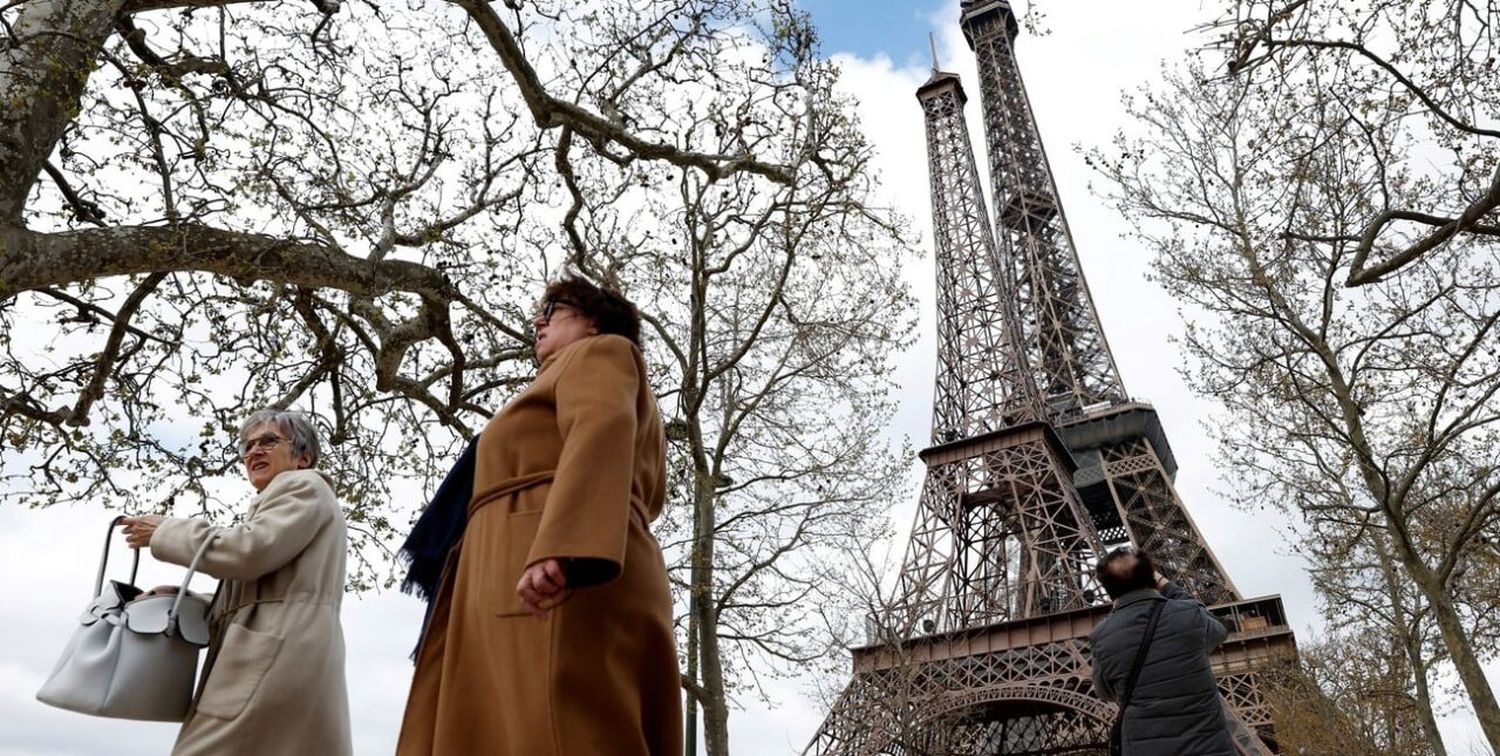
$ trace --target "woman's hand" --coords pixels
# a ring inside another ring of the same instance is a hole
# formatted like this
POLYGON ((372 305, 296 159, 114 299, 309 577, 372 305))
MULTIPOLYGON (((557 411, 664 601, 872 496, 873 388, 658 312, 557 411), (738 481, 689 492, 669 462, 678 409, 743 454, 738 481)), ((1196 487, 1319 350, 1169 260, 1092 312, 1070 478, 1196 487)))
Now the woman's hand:
POLYGON ((531 613, 539 619, 545 619, 550 610, 561 604, 568 596, 569 592, 566 587, 566 574, 560 559, 547 559, 536 563, 526 569, 517 584, 516 592, 531 613))
POLYGON ((165 518, 160 515, 143 515, 132 517, 126 517, 122 522, 124 526, 123 531, 126 537, 126 541, 129 546, 137 549, 149 546, 151 538, 159 525, 165 518))

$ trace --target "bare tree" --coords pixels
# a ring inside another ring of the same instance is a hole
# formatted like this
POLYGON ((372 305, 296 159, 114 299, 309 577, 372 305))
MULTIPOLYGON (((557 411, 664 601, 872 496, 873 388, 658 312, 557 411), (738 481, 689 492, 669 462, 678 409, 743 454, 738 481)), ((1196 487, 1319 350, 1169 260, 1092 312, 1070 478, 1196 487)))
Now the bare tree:
MULTIPOLYGON (((234 467, 232 429, 246 410, 261 405, 310 407, 322 417, 352 524, 370 547, 390 535, 393 514, 406 514, 390 482, 440 473, 450 447, 531 377, 530 299, 554 262, 561 212, 574 195, 564 184, 569 154, 610 163, 618 173, 590 200, 628 202, 654 167, 712 185, 751 175, 767 187, 792 184, 836 158, 808 153, 808 134, 784 136, 781 121, 755 116, 782 101, 808 55, 792 7, 777 0, 658 0, 636 3, 491 3, 463 0, 432 6, 208 0, 19 0, 0 5, 0 473, 6 496, 39 505, 72 498, 104 498, 134 507, 222 509, 215 478, 234 467), (677 103, 712 90, 729 114, 711 134, 677 103)), ((822 90, 802 89, 802 109, 844 117, 822 90)))
MULTIPOLYGON (((1371 526, 1371 517, 1350 523, 1335 517, 1316 517, 1296 536, 1302 555, 1308 561, 1313 584, 1320 597, 1326 626, 1336 629, 1317 644, 1301 649, 1307 678, 1359 725, 1365 736, 1391 753, 1421 752, 1444 756, 1447 752, 1437 727, 1433 688, 1438 665, 1447 658, 1425 597, 1406 579, 1395 561, 1384 529, 1371 526), (1399 745, 1406 739, 1420 740, 1420 748, 1399 745)), ((1300 697, 1294 689, 1285 705, 1295 708, 1300 697)))
MULTIPOLYGON (((1467 236, 1500 237, 1500 169, 1495 160, 1500 147, 1500 81, 1495 60, 1500 48, 1500 3, 1457 0, 1417 3, 1392 0, 1234 0, 1215 26, 1224 33, 1219 44, 1227 53, 1226 71, 1253 86, 1273 86, 1284 96, 1308 102, 1324 95, 1312 91, 1323 86, 1354 112, 1400 111, 1403 122, 1387 126, 1431 146, 1433 155, 1421 191, 1405 186, 1372 202, 1345 235, 1352 248, 1344 282, 1351 286, 1370 284, 1395 273, 1431 251, 1467 236)), ((1389 176, 1372 171, 1361 180, 1375 187, 1388 187, 1389 176)), ((1373 169, 1385 158, 1372 151, 1360 160, 1373 169)))
POLYGON ((867 669, 856 666, 852 677, 847 674, 821 681, 818 692, 830 716, 803 753, 834 752, 896 753, 917 756, 952 752, 942 727, 934 727, 930 717, 931 702, 923 698, 920 616, 907 610, 895 580, 901 566, 901 551, 890 541, 857 552, 852 568, 835 577, 840 593, 823 607, 824 622, 852 656, 865 647, 867 669))
MULTIPOLYGON (((1376 207, 1413 206, 1434 195, 1422 152, 1407 139, 1406 96, 1393 90, 1383 107, 1366 107, 1343 96, 1347 69, 1314 57, 1295 79, 1210 78, 1199 63, 1189 63, 1163 86, 1130 104, 1145 137, 1121 136, 1116 149, 1089 157, 1112 184, 1113 198, 1155 254, 1155 278, 1195 311, 1183 342, 1191 363, 1188 377, 1199 391, 1222 402, 1229 413, 1218 429, 1222 455, 1245 507, 1279 506, 1306 518, 1310 536, 1349 532, 1351 526, 1380 539, 1365 546, 1383 548, 1419 595, 1492 747, 1500 744, 1500 707, 1480 664, 1493 654, 1493 592, 1485 594, 1468 565, 1493 559, 1500 477, 1496 429, 1500 373, 1495 326, 1500 317, 1500 280, 1492 262, 1494 240, 1482 234, 1460 235, 1408 262, 1399 275, 1353 288, 1343 286, 1360 255, 1362 233, 1376 207)), ((1488 173, 1497 167, 1493 155, 1474 164, 1488 173)))
POLYGON ((1357 753, 1373 756, 1430 756, 1443 753, 1440 740, 1435 744, 1424 736, 1417 704, 1407 692, 1405 654, 1384 633, 1368 630, 1340 631, 1316 641, 1299 643, 1299 661, 1276 676, 1268 696, 1277 723, 1276 736, 1281 753, 1314 756, 1357 753))

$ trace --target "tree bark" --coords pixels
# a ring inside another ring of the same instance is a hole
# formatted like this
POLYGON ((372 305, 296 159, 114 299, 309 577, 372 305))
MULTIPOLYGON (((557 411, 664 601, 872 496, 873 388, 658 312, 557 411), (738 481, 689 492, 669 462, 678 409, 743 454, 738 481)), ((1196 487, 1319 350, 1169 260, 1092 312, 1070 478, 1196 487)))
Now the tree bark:
MULTIPOLYGON (((728 710, 719 640, 716 633, 717 619, 700 624, 703 683, 705 694, 702 700, 704 739, 708 756, 729 756, 728 710)), ((711 602, 705 602, 707 614, 716 614, 711 602)))
MULTIPOLYGON (((701 587, 700 552, 698 545, 698 534, 700 530, 701 509, 695 498, 692 519, 693 535, 693 547, 690 559, 687 653, 688 675, 692 684, 687 692, 685 718, 685 748, 687 756, 696 756, 698 752, 698 719, 701 702, 700 692, 702 688, 699 642, 701 619, 701 610, 705 597, 705 592, 701 587)), ((695 428, 694 432, 701 438, 701 432, 695 428)))
MULTIPOLYGON (((1408 571, 1421 570, 1413 573, 1419 588, 1427 595, 1441 634, 1456 670, 1467 692, 1487 741, 1493 752, 1500 753, 1500 705, 1475 653, 1461 620, 1444 587, 1436 584, 1436 579, 1423 564, 1408 565, 1408 571)), ((1408 555, 1401 553, 1403 560, 1408 555)))
POLYGON ((1468 635, 1446 589, 1439 578, 1417 552, 1401 516, 1401 508, 1389 499, 1393 494, 1385 484, 1379 470, 1374 468, 1372 455, 1345 382, 1337 371, 1330 370, 1336 393, 1344 407, 1345 423, 1350 432, 1351 441, 1358 450, 1364 481, 1374 500, 1378 502, 1390 529, 1393 551, 1398 561, 1427 601, 1437 623, 1443 641, 1472 705, 1491 749, 1500 753, 1500 706, 1474 652, 1468 635))
POLYGON ((338 289, 362 296, 376 296, 401 291, 448 301, 458 292, 440 271, 414 263, 395 260, 369 261, 316 243, 221 229, 201 224, 181 224, 90 229, 46 234, 0 224, 0 302, 22 292, 112 276, 199 271, 242 280, 272 280, 305 287, 338 289))
POLYGON ((1422 724, 1425 739, 1435 756, 1447 756, 1447 752, 1435 719, 1429 685, 1427 680, 1428 666, 1427 662, 1421 655, 1420 642, 1408 636, 1403 641, 1409 661, 1413 666, 1413 677, 1418 717, 1422 724))
POLYGON ((1427 678, 1429 663, 1422 652, 1419 618, 1403 597, 1396 565, 1391 562, 1389 542, 1380 531, 1375 531, 1376 553, 1391 602, 1399 642, 1410 666, 1418 718, 1422 725, 1424 738, 1435 756, 1447 756, 1447 752, 1436 723, 1427 678), (1412 622, 1407 622, 1408 617, 1412 617, 1412 622))
POLYGON ((82 97, 103 45, 110 35, 125 0, 32 0, 22 5, 9 46, 0 50, 0 226, 19 226, 29 193, 65 131, 79 111, 82 97))
POLYGON ((1473 649, 1469 637, 1442 581, 1417 552, 1401 515, 1401 507, 1391 500, 1392 493, 1374 464, 1368 441, 1342 375, 1329 360, 1330 377, 1334 379, 1335 392, 1343 406, 1345 424, 1350 432, 1350 439, 1359 453, 1362 476, 1371 496, 1379 503, 1390 530, 1392 549, 1398 561, 1427 601, 1437 623, 1443 641, 1463 685, 1491 750, 1500 753, 1500 705, 1473 649))
POLYGON ((715 485, 717 468, 711 459, 705 439, 702 415, 706 394, 714 378, 707 364, 708 325, 706 317, 709 277, 703 270, 703 258, 697 257, 691 286, 690 305, 692 313, 680 406, 687 426, 692 466, 693 541, 690 565, 690 623, 696 633, 693 638, 700 677, 696 701, 702 710, 704 741, 708 756, 729 756, 727 701, 721 649, 718 636, 719 622, 714 581, 715 570, 716 504, 715 485))
POLYGON ((713 579, 714 523, 714 493, 710 476, 700 476, 695 485, 695 504, 698 514, 698 530, 695 535, 694 583, 695 593, 699 592, 698 623, 703 695, 700 701, 703 711, 704 737, 708 756, 729 756, 728 716, 722 657, 718 634, 717 606, 712 591, 713 579))

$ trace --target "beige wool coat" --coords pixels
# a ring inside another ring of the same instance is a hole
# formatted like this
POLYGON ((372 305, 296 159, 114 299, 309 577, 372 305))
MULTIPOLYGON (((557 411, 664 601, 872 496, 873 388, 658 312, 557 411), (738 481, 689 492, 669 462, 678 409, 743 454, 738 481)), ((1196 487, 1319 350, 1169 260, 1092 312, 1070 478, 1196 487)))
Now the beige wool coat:
POLYGON ((649 529, 665 502, 665 447, 663 429, 640 350, 619 335, 601 335, 574 341, 544 362, 535 381, 491 420, 480 437, 469 518, 461 544, 451 555, 417 662, 397 752, 403 756, 677 756, 682 750, 680 679, 673 635, 671 596, 661 550, 649 529), (524 568, 549 558, 563 559, 571 594, 543 620, 529 614, 515 590, 524 568))
MULTIPOLYGON (((352 753, 344 664, 344 641, 339 615, 344 588, 347 535, 344 518, 327 476, 313 469, 281 472, 251 502, 244 523, 223 529, 201 559, 199 570, 223 581, 210 615, 211 640, 195 700, 172 751, 175 756, 285 756, 300 754, 335 756, 352 753)), ((187 566, 199 546, 216 528, 204 519, 170 518, 162 522, 149 542, 154 558, 187 566)))

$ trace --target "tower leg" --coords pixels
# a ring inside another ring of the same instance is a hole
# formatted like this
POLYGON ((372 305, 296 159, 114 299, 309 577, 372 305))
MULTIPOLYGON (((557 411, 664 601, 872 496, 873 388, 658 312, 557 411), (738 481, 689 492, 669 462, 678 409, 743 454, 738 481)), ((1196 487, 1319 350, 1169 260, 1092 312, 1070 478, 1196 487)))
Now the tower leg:
POLYGON ((929 469, 898 587, 895 616, 884 618, 885 627, 901 633, 929 633, 1029 617, 1088 606, 1099 600, 1091 565, 1102 549, 1071 483, 1070 459, 1055 436, 1041 424, 1031 424, 922 452, 929 469))
POLYGON ((1151 445, 1145 438, 1138 438, 1101 448, 1103 470, 1111 492, 1132 542, 1152 555, 1164 573, 1206 604, 1214 605, 1238 600, 1239 595, 1226 573, 1208 548, 1151 445))

